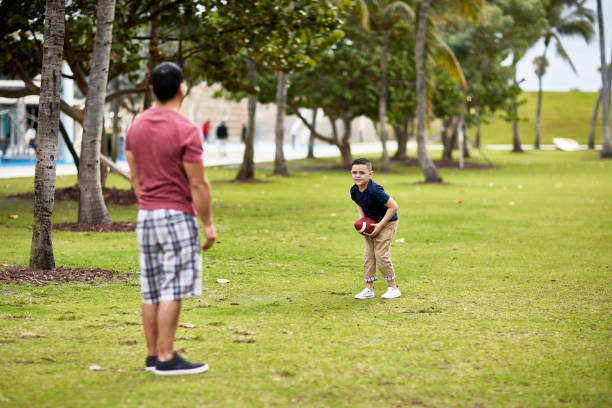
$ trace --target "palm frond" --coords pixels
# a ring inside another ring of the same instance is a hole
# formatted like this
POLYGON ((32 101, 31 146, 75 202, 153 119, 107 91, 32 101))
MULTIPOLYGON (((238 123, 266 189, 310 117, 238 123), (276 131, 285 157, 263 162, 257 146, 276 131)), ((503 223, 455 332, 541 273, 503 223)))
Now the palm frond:
POLYGON ((354 15, 356 16, 359 23, 359 26, 367 31, 370 29, 369 22, 370 14, 368 6, 365 0, 356 0, 354 8, 354 15))
POLYGON ((384 19, 395 19, 406 18, 410 20, 410 21, 414 21, 415 15, 414 11, 406 2, 402 1, 394 1, 388 5, 384 8, 382 14, 384 19))
POLYGON ((463 88, 463 89, 467 89, 467 82, 462 68, 453 51, 437 34, 432 34, 436 42, 436 46, 441 50, 436 57, 436 61, 447 69, 452 78, 456 80, 463 88))
POLYGON ((564 23, 557 26, 557 32, 562 35, 567 36, 579 36, 583 38, 586 43, 591 43, 590 42, 594 36, 594 29, 592 24, 586 20, 575 20, 571 21, 568 21, 564 23))
POLYGON ((555 36, 556 42, 556 50, 558 55, 565 61, 569 64, 572 69, 574 73, 578 73, 571 59, 564 48, 560 40, 557 36, 555 36))

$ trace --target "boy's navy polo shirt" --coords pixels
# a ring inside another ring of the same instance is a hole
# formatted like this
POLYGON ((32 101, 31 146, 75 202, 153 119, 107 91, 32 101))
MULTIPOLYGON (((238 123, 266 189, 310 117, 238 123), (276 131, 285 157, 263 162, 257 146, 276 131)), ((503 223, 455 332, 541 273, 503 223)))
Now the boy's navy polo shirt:
MULTIPOLYGON (((359 188, 355 183, 351 188, 350 192, 352 200, 356 202, 362 209, 365 216, 373 219, 378 222, 382 220, 386 214, 387 208, 385 204, 389 200, 390 196, 385 192, 383 187, 370 179, 368 186, 363 192, 359 192, 359 188)), ((394 221, 398 220, 397 212, 389 221, 394 221)))

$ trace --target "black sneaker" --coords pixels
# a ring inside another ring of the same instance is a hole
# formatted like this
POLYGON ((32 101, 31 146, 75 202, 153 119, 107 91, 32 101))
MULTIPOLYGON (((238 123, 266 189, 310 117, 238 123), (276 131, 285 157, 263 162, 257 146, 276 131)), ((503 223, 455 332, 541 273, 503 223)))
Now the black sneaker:
POLYGON ((192 363, 180 357, 179 353, 175 352, 171 360, 164 362, 157 360, 154 371, 156 375, 166 375, 164 376, 178 375, 197 374, 205 372, 209 369, 208 365, 192 363))
POLYGON ((145 363, 145 369, 147 372, 151 372, 155 371, 155 367, 157 360, 157 356, 147 356, 145 363))

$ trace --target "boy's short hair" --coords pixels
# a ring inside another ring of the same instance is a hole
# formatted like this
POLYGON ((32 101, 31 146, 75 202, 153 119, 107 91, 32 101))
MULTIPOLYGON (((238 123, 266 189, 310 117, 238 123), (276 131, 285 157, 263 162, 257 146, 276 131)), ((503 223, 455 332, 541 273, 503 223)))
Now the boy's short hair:
POLYGON ((369 171, 372 171, 372 165, 370 161, 368 159, 364 158, 357 158, 359 159, 355 159, 352 164, 351 167, 355 165, 366 165, 369 171))
POLYGON ((155 95, 160 102, 166 102, 174 98, 178 91, 180 86, 183 81, 183 76, 182 69, 176 64, 169 62, 165 62, 155 67, 152 72, 151 77, 151 82, 155 95))

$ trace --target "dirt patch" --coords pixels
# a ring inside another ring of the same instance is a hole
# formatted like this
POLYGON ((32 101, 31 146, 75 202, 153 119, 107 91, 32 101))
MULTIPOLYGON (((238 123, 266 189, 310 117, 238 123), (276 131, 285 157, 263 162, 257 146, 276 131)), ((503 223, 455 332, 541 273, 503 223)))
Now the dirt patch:
POLYGON ((133 222, 114 222, 109 224, 101 224, 93 225, 74 223, 63 223, 53 224, 52 227, 53 230, 65 231, 82 232, 126 232, 135 231, 137 223, 133 222))
MULTIPOLYGON (((109 188, 103 187, 103 194, 106 205, 132 205, 137 203, 137 198, 132 190, 123 190, 115 188, 109 188)), ((77 185, 70 187, 55 189, 55 200, 62 201, 78 201, 80 194, 79 186, 77 185)), ((11 197, 34 200, 34 192, 30 192, 14 195, 11 197)))
POLYGON ((57 268, 54 270, 46 270, 34 269, 23 266, 5 266, 0 269, 0 280, 8 281, 22 285, 28 283, 37 286, 43 286, 53 284, 57 285, 75 281, 93 284, 106 283, 116 280, 124 280, 127 278, 117 271, 98 269, 83 269, 57 268))

